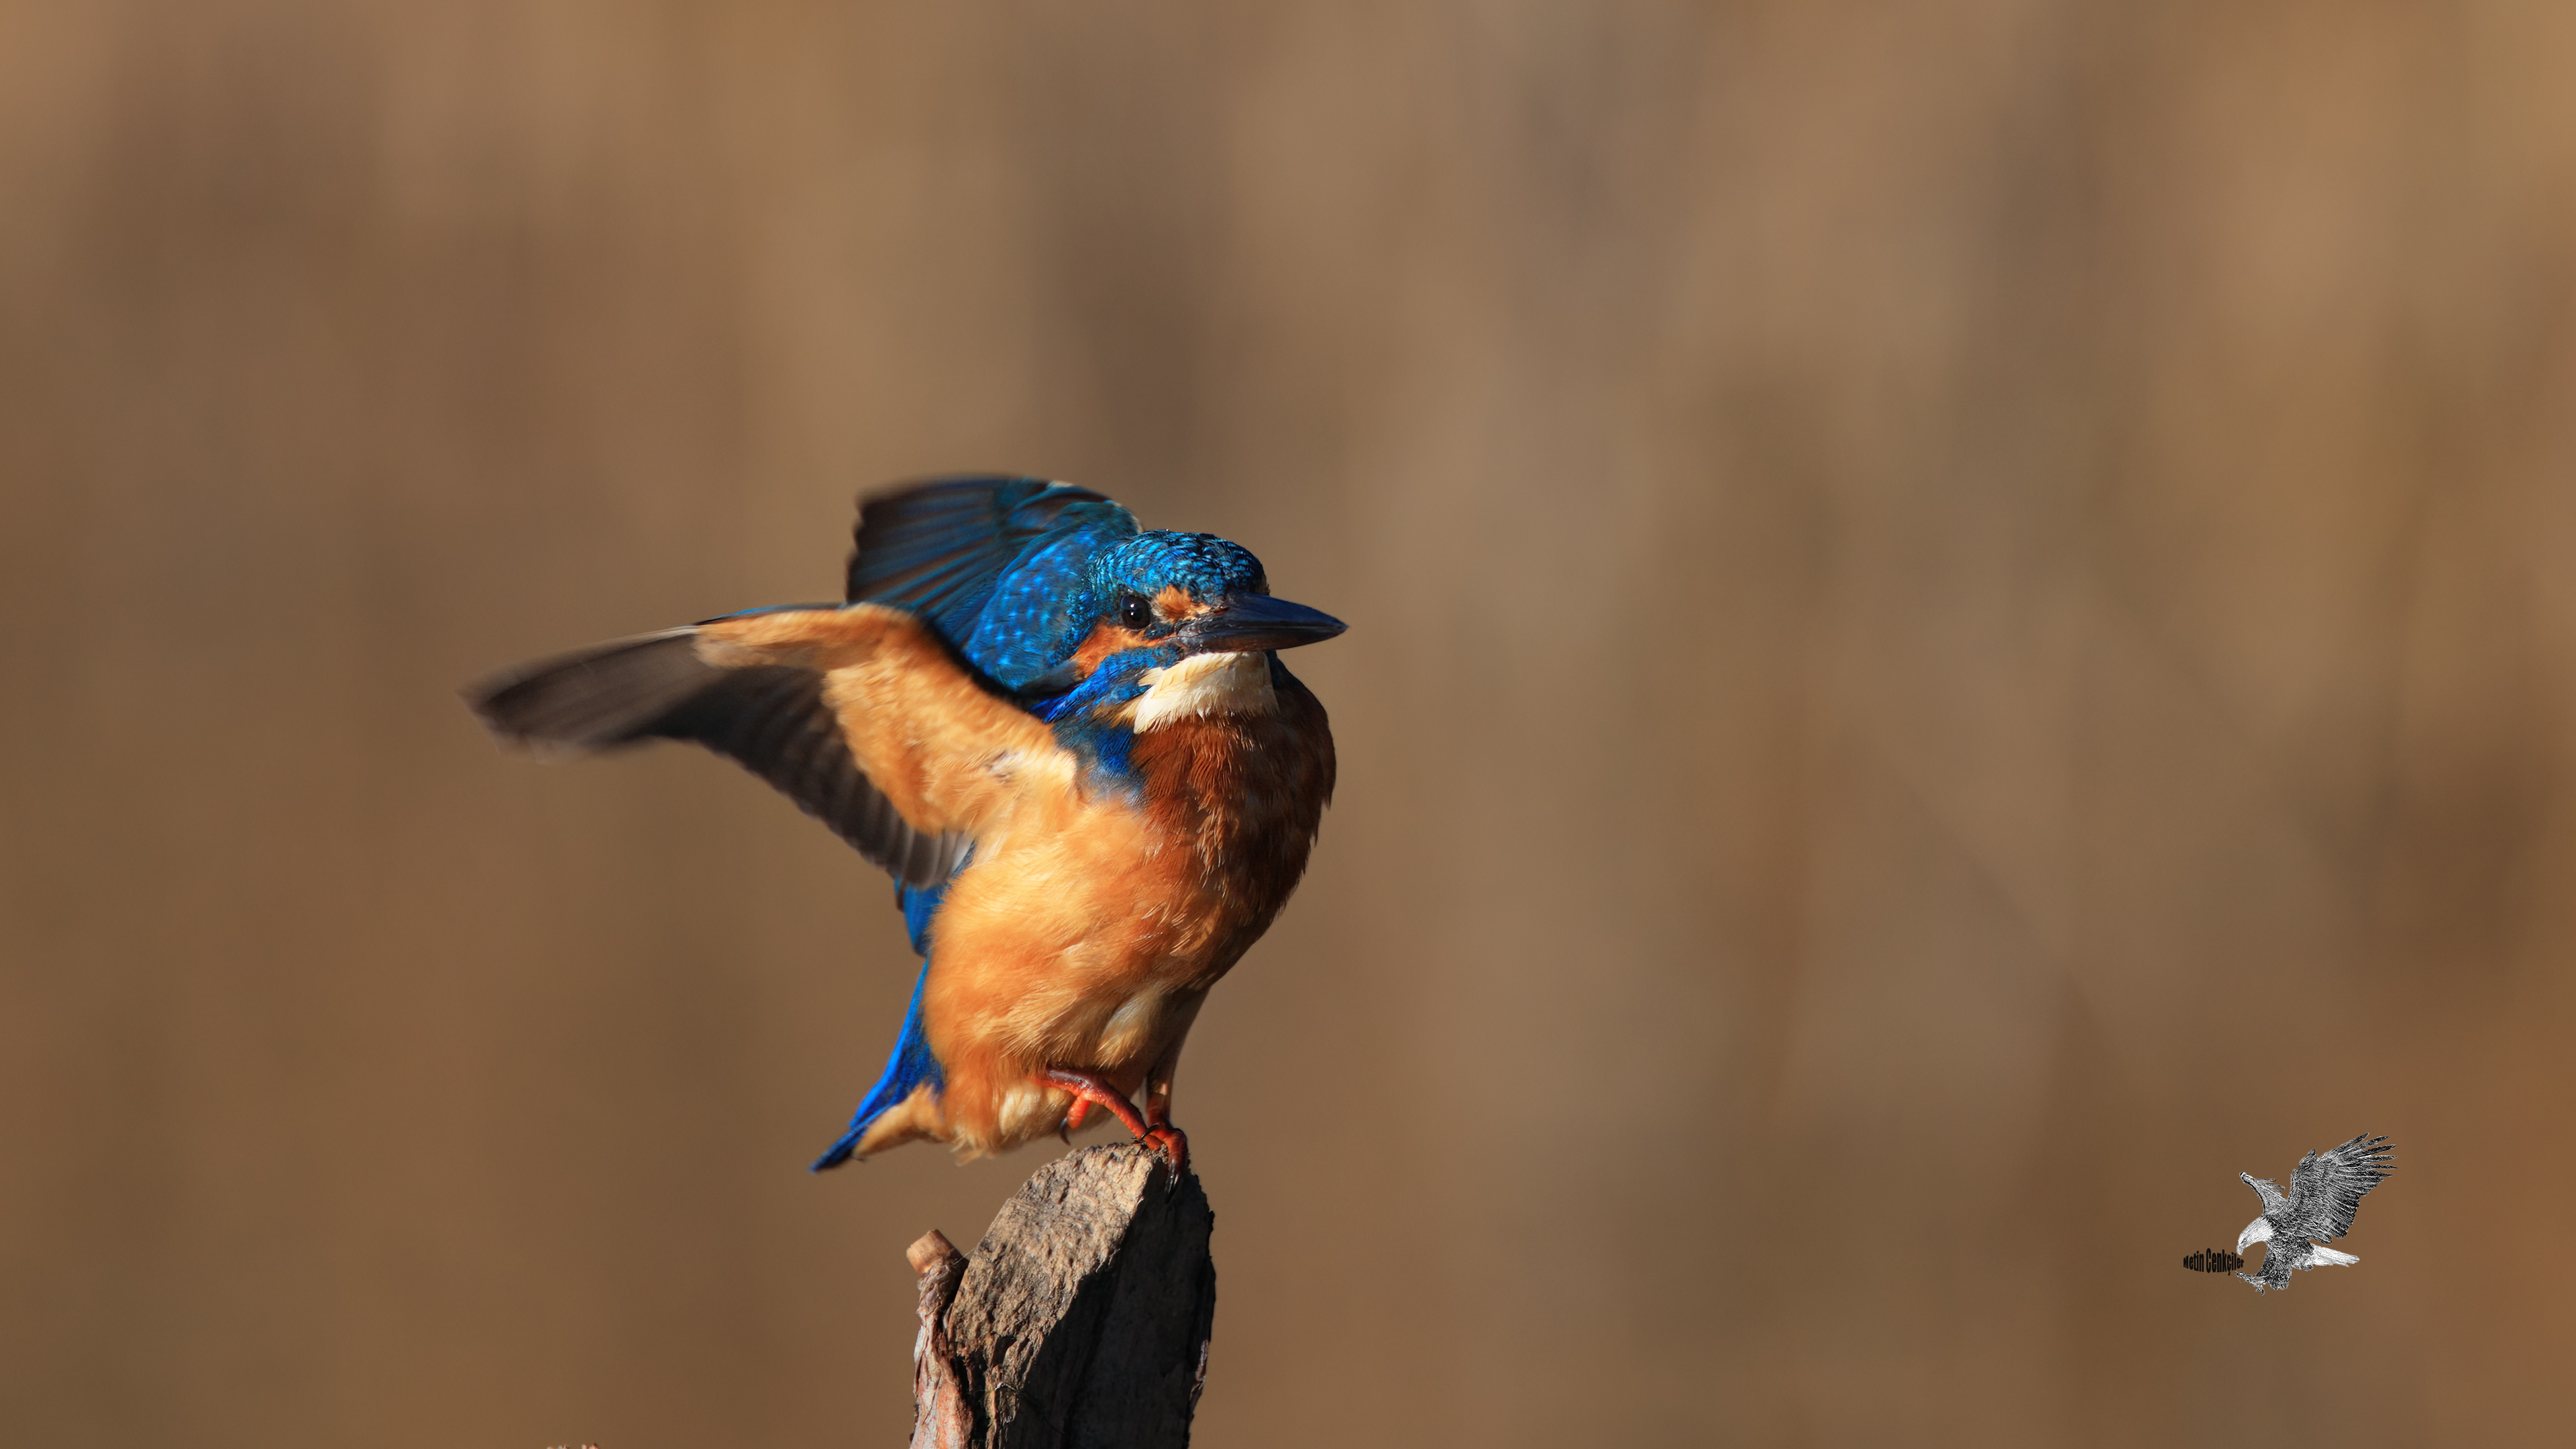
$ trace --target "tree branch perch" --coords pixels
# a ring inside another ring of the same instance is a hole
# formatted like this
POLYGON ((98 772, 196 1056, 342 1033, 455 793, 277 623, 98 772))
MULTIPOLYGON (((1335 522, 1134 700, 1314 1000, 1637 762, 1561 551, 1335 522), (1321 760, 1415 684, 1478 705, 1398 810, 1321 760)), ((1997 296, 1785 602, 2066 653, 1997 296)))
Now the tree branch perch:
POLYGON ((1183 1449, 1204 1379, 1215 1303, 1215 1272, 1208 1248, 1214 1214, 1194 1172, 1175 1184, 1159 1158, 1132 1144, 1086 1148, 1042 1167, 1004 1207, 972 1254, 963 1255, 935 1229, 907 1252, 918 1277, 914 1449, 1183 1449))

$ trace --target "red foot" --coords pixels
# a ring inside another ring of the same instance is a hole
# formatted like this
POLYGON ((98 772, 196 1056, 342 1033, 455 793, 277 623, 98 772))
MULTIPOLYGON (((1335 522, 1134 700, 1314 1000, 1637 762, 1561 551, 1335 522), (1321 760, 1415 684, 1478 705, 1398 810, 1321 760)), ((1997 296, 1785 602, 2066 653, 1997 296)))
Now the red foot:
MULTIPOLYGON (((1164 1160, 1176 1185, 1186 1168, 1188 1152, 1186 1135, 1165 1121, 1148 1122, 1127 1098, 1098 1074, 1061 1069, 1050 1069, 1041 1074, 1041 1081, 1074 1094, 1075 1100, 1066 1117, 1066 1132, 1079 1125, 1090 1107, 1096 1105, 1109 1112, 1144 1146, 1164 1160)), ((1157 1100, 1155 1116, 1159 1119, 1167 1103, 1157 1100)))
POLYGON ((1187 1169, 1188 1147, 1186 1135, 1178 1128, 1165 1123, 1151 1128, 1139 1140, 1142 1145, 1162 1158, 1170 1171, 1173 1181, 1176 1185, 1187 1169))
POLYGON ((1072 1093, 1076 1099, 1073 1110, 1068 1112, 1068 1125, 1077 1123, 1091 1105, 1099 1106, 1115 1117, 1135 1136, 1142 1138, 1150 1128, 1129 1100, 1102 1077, 1093 1073, 1050 1068, 1041 1074, 1041 1079, 1049 1085, 1072 1093))

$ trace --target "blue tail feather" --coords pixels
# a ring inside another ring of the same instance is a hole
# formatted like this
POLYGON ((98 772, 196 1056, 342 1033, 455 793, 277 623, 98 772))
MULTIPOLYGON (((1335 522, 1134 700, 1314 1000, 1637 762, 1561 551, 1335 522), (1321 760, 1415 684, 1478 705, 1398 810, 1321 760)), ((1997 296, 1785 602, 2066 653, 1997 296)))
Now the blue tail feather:
POLYGON ((944 1075, 925 1038, 922 1019, 923 998, 930 963, 925 959, 893 1054, 882 1076, 859 1105, 847 1130, 809 1170, 820 1172, 840 1165, 851 1158, 863 1134, 878 1118, 908 1098, 916 1088, 927 1083, 935 1092, 944 1086, 944 1075))

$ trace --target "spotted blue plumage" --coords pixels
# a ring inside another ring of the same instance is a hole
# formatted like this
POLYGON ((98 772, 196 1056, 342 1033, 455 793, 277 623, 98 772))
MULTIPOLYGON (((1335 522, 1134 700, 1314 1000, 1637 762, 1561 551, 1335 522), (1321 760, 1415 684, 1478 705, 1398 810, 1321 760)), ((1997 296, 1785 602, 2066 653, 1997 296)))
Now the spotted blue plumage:
POLYGON ((1211 602, 1233 592, 1268 593, 1266 574, 1257 558, 1239 545, 1215 535, 1159 531, 1141 532, 1101 550, 1092 560, 1086 581, 1096 603, 1105 603, 1108 595, 1125 588, 1151 593, 1165 587, 1180 587, 1202 602, 1211 602))
POLYGON ((1089 553, 1139 532, 1129 510, 1092 491, 1027 477, 974 476, 939 480, 863 504, 847 581, 847 600, 900 606, 924 618, 978 668, 1010 689, 1023 684, 1014 654, 1050 623, 1045 605, 1065 595, 1089 553))
POLYGON ((1131 520, 1126 534, 1117 534, 1107 520, 1097 520, 1037 542, 1003 571, 970 634, 960 643, 967 658, 1007 688, 1025 689, 1072 654, 1094 619, 1085 582, 1092 559, 1135 531, 1131 520))

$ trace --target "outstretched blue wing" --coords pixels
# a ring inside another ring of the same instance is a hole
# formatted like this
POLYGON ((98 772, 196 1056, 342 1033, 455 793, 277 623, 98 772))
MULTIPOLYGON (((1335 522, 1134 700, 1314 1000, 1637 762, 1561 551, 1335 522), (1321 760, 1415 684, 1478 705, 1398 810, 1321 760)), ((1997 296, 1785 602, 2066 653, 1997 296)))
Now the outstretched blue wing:
POLYGON ((1136 533, 1138 524, 1125 508, 1090 490, 1028 477, 970 476, 936 480, 863 503, 847 578, 847 599, 902 607, 924 618, 981 669, 1012 688, 1049 666, 1016 672, 1009 663, 1032 647, 1042 654, 1053 641, 1033 637, 1052 623, 1061 634, 1060 607, 1079 589, 1082 563, 1096 547, 1136 533), (1009 606, 999 611, 989 608, 1007 574, 1009 606))

